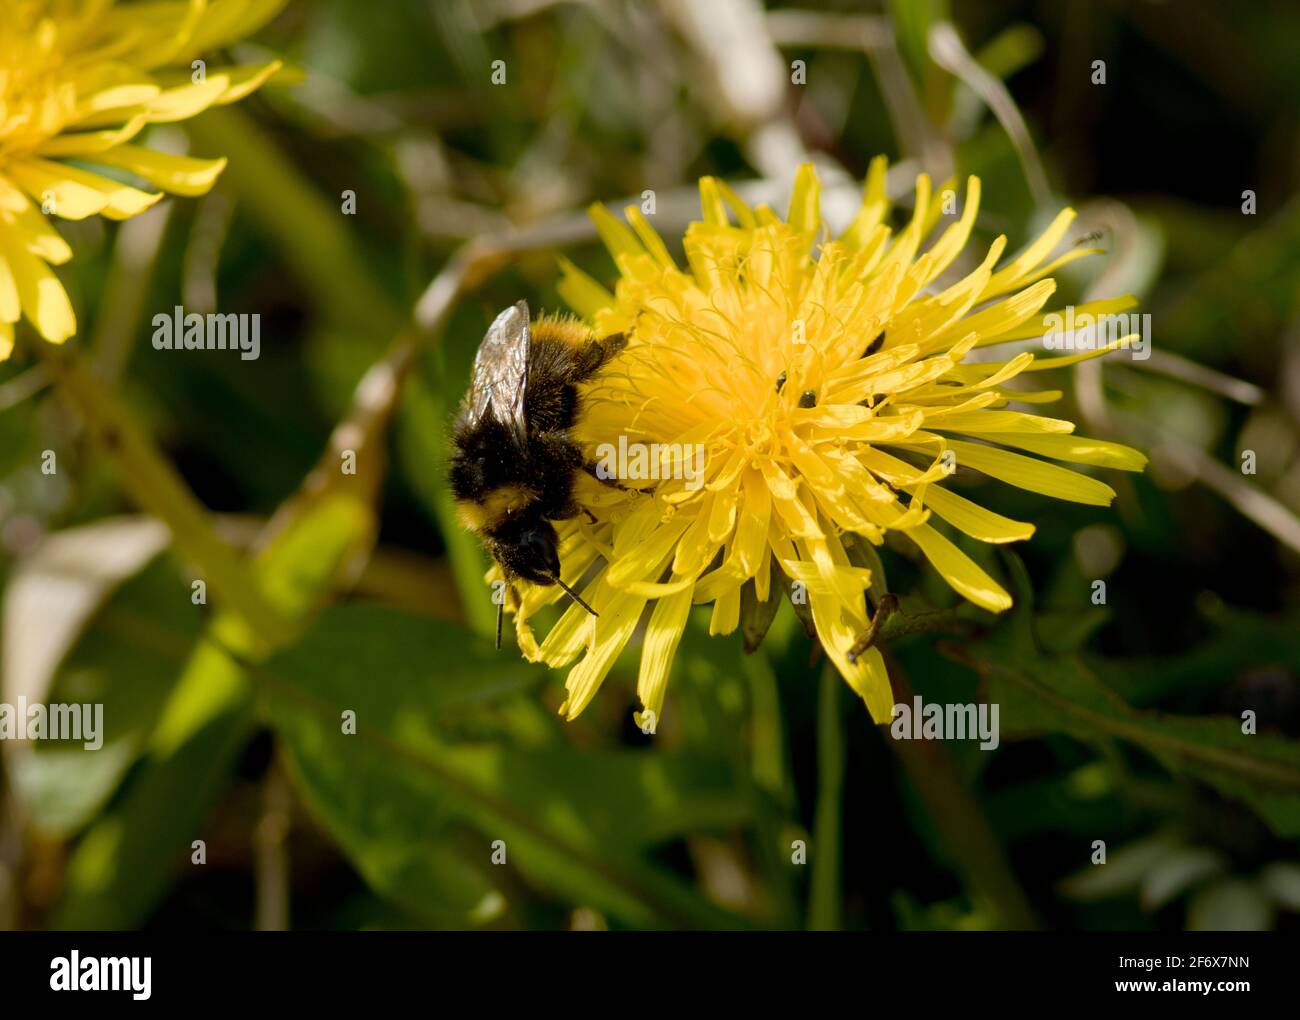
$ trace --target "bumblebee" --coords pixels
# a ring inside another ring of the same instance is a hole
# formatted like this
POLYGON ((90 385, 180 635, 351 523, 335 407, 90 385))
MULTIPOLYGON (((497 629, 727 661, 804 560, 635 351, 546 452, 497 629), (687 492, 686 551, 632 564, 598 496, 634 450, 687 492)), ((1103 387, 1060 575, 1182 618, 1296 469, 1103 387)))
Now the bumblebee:
MULTIPOLYGON (((589 613, 597 615, 560 577, 557 532, 552 522, 572 518, 582 511, 574 497, 576 473, 582 470, 599 477, 572 435, 580 410, 578 385, 594 377, 627 343, 622 333, 599 339, 578 322, 543 318, 531 323, 527 301, 521 301, 501 312, 489 327, 476 355, 470 386, 453 428, 450 483, 463 523, 479 535, 509 582, 519 578, 538 585, 556 584, 589 613)), ((498 604, 496 643, 500 647, 503 604, 498 604)))

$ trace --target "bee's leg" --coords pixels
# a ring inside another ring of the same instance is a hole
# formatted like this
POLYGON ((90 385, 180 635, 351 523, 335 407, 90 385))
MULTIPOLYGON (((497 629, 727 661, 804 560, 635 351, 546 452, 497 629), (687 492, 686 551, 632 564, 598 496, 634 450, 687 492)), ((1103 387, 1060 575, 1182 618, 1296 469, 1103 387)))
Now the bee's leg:
POLYGON ((589 475, 604 485, 625 492, 634 492, 639 490, 637 490, 622 484, 616 479, 602 475, 599 471, 599 465, 596 461, 592 460, 582 464, 582 469, 589 475))
POLYGON ((569 382, 576 383, 589 379, 626 346, 626 338, 621 332, 604 338, 591 341, 574 357, 569 374, 569 382))
POLYGON ((581 505, 575 500, 571 499, 568 503, 548 514, 547 519, 553 521, 562 521, 574 518, 581 512, 587 516, 591 524, 597 523, 597 519, 588 508, 581 505))
POLYGON ((553 521, 565 521, 573 519, 581 513, 586 515, 590 523, 595 524, 597 519, 588 508, 579 503, 576 499, 571 497, 561 506, 547 514, 547 519, 553 521))
POLYGON ((506 581, 505 596, 498 605, 496 623, 496 649, 500 650, 502 633, 504 608, 507 598, 516 614, 520 612, 522 605, 520 597, 513 583, 506 581))

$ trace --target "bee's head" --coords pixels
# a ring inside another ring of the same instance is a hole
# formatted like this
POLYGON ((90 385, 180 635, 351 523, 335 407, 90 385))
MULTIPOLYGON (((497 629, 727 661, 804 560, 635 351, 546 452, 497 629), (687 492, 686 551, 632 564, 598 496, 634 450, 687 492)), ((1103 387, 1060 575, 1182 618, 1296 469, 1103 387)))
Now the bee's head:
POLYGON ((507 573, 536 584, 545 585, 553 584, 560 573, 557 533, 551 523, 540 517, 525 515, 505 522, 492 533, 493 551, 507 573))

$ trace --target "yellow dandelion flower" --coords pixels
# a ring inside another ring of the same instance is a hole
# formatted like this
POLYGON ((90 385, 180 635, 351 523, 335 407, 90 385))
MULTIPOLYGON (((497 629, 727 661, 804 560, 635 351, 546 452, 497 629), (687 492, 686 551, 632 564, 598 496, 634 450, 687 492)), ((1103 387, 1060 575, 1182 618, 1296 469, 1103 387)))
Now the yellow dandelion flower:
MULTIPOLYGON (((975 269, 954 283, 934 285, 967 244, 978 208, 981 183, 970 177, 963 214, 921 251, 942 210, 925 174, 917 178, 915 212, 896 236, 886 224, 885 162, 872 163, 861 208, 843 236, 820 245, 819 185, 811 166, 800 168, 785 221, 765 207, 750 208, 720 180, 701 180, 703 217, 684 234, 684 270, 636 207, 627 208, 628 227, 596 205, 592 216, 621 273, 613 294, 566 262, 561 294, 601 334, 624 331, 629 343, 617 362, 590 386, 577 436, 590 449, 617 436, 658 452, 703 449, 703 470, 694 483, 682 471, 625 494, 590 483, 586 515, 560 524, 562 574, 600 614, 594 619, 572 603, 539 645, 528 618, 563 595, 557 587, 525 587, 515 614, 520 646, 530 658, 570 669, 563 713, 571 719, 586 707, 651 603, 638 677, 638 698, 651 721, 659 718, 672 660, 693 604, 712 603, 710 634, 727 634, 738 627, 744 585, 762 602, 774 597, 771 564, 802 586, 824 651, 879 721, 888 721, 893 701, 883 661, 874 646, 851 660, 849 651, 869 624, 865 596, 872 580, 855 543, 880 544, 889 529, 907 536, 956 593, 994 613, 1011 606, 1009 594, 935 525, 935 519, 983 543, 1028 539, 1035 527, 990 511, 943 486, 956 464, 1019 488, 1078 503, 1108 505, 1115 492, 1095 478, 1037 458, 1135 471, 1146 465, 1141 453, 1118 444, 1076 437, 1073 422, 1007 409, 1010 402, 1049 402, 1061 393, 1006 388, 1012 377, 1076 363, 1127 342, 1045 360, 1026 350, 1006 360, 972 360, 975 349, 1042 335, 1054 269, 1090 252, 1075 248, 1048 262, 1075 215, 1065 209, 1040 238, 1000 268, 1006 237, 996 239, 975 269)), ((1075 308, 1098 316, 1122 311, 1134 302, 1125 297, 1075 308)))
POLYGON ((225 165, 225 159, 199 159, 157 152, 131 142, 147 125, 185 120, 211 106, 235 102, 256 89, 280 68, 279 62, 209 69, 199 58, 254 31, 280 11, 285 0, 168 0, 164 2, 115 2, 111 0, 0 0, 0 360, 10 355, 15 323, 25 316, 45 339, 59 344, 76 332, 76 320, 68 296, 49 266, 67 263, 73 252, 45 216, 77 221, 96 214, 120 221, 145 211, 167 192, 190 197, 208 192, 225 165), (122 177, 145 181, 161 191, 146 191, 123 182, 122 177))

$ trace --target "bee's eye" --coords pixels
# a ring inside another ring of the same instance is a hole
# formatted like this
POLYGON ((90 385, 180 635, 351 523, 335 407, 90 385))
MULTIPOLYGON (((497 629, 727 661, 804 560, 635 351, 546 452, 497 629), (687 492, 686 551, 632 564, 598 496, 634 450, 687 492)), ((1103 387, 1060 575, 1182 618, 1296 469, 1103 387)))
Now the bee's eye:
POLYGON ((526 531, 521 534, 519 542, 520 547, 532 558, 539 558, 543 555, 546 548, 545 540, 538 531, 526 531))
POLYGON ((529 528, 520 533, 518 540, 520 559, 526 569, 520 571, 531 580, 549 582, 559 574, 560 566, 554 533, 537 528, 529 528))

